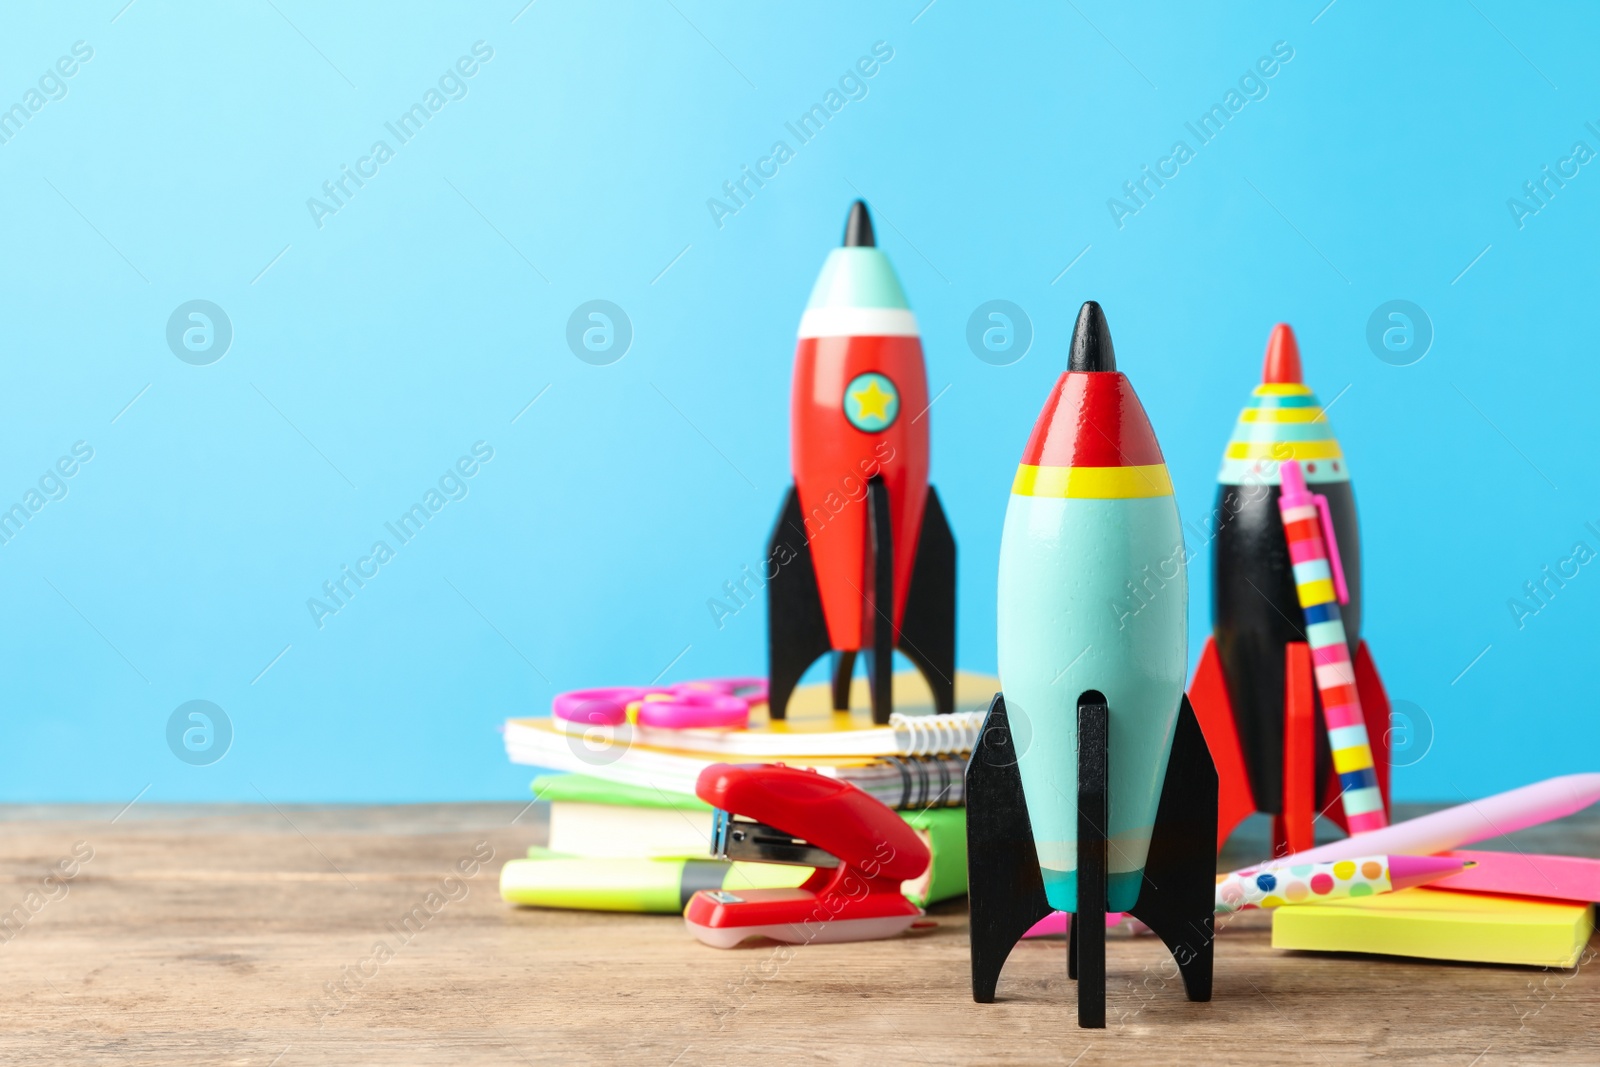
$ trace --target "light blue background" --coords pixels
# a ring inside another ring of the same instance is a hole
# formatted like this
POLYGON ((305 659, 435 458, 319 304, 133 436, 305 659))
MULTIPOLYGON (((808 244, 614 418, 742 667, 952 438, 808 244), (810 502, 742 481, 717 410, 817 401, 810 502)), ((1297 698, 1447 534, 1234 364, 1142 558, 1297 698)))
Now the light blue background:
MULTIPOLYGON (((147 800, 397 801, 526 796, 527 773, 506 763, 496 725, 542 708, 562 688, 763 670, 762 604, 714 626, 706 602, 761 553, 787 479, 787 397, 794 331, 810 285, 856 194, 868 198, 922 324, 933 392, 933 471, 961 548, 959 661, 968 669, 994 668, 995 555, 1012 472, 1084 298, 1098 298, 1163 444, 1186 519, 1211 507, 1217 463, 1274 321, 1291 321, 1354 470, 1366 542, 1367 632, 1391 691, 1432 720, 1432 751, 1395 775, 1401 799, 1456 799, 1594 765, 1600 568, 1590 564, 1519 630, 1506 603, 1600 521, 1594 430, 1594 306, 1600 165, 1590 164, 1519 230, 1506 201, 1600 123, 1592 10, 1544 4, 1535 16, 1504 0, 1389 6, 1355 0, 1148 9, 1090 0, 1022 9, 952 0, 750 7, 687 1, 325 5, 296 0, 181 5, 109 0, 6 15, 0 27, 0 104, 15 101, 79 39, 95 56, 0 152, 5 254, 0 257, 0 497, 8 507, 79 439, 96 455, 0 554, 5 739, 1 800, 147 800), (480 439, 495 458, 345 609, 318 630, 305 604, 480 439), (305 204, 480 39, 495 58, 321 230, 305 204), (1120 231, 1105 205, 1280 40, 1295 58, 1120 231), (737 215, 716 226, 705 202, 758 158, 878 40, 895 56, 737 215), (1027 358, 1004 368, 980 362, 963 340, 970 312, 995 297, 1024 306, 1037 333, 1027 358), (183 765, 165 747, 167 716, 191 698, 222 705, 236 730, 231 752, 208 768, 183 765), (581 363, 564 343, 568 314, 597 297, 624 306, 636 331, 631 351, 611 367, 581 363), (236 333, 225 359, 200 368, 174 358, 163 337, 172 309, 197 297, 225 307, 236 333), (1425 307, 1437 337, 1416 366, 1387 366, 1365 344, 1368 314, 1396 297, 1425 307)), ((1191 663, 1209 627, 1208 566, 1193 565, 1191 663)))

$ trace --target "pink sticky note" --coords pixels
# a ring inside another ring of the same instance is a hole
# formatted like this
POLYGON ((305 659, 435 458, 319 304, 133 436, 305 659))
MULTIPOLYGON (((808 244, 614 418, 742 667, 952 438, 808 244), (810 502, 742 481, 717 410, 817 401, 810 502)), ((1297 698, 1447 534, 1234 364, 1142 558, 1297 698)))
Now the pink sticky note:
POLYGON ((1447 853, 1452 857, 1476 861, 1477 866, 1431 884, 1430 888, 1544 898, 1589 903, 1600 902, 1600 860, 1568 856, 1458 850, 1447 853))
MULTIPOLYGON (((1033 926, 1024 934, 1024 938, 1032 938, 1068 934, 1070 927, 1070 916, 1063 912, 1052 912, 1033 926)), ((1106 917, 1106 927, 1111 928, 1117 926, 1124 917, 1122 913, 1108 913, 1106 917)))

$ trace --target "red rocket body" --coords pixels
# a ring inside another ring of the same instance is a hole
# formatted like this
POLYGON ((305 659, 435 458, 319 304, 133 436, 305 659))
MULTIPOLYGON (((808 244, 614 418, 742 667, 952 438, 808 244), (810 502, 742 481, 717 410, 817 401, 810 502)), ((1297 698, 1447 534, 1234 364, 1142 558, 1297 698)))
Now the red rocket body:
POLYGON ((936 494, 929 485, 929 397, 922 347, 915 319, 887 256, 877 247, 864 203, 853 205, 842 247, 834 248, 825 261, 800 324, 792 377, 791 433, 793 482, 768 549, 779 570, 768 582, 769 710, 780 720, 793 685, 821 654, 833 652, 833 706, 847 708, 856 654, 871 651, 866 661, 875 720, 886 723, 890 714, 893 653, 898 649, 916 664, 930 685, 937 711, 953 711, 955 547, 936 494))
POLYGON ((897 634, 901 625, 921 528, 929 471, 928 397, 922 347, 916 336, 801 337, 796 348, 792 400, 792 468, 816 570, 818 586, 832 650, 859 650, 872 647, 872 563, 868 542, 868 509, 863 506, 869 477, 881 476, 888 496, 893 548, 893 603, 889 610, 897 634), (852 425, 841 402, 848 384, 869 373, 883 374, 896 384, 900 409, 890 426, 873 434, 852 425))

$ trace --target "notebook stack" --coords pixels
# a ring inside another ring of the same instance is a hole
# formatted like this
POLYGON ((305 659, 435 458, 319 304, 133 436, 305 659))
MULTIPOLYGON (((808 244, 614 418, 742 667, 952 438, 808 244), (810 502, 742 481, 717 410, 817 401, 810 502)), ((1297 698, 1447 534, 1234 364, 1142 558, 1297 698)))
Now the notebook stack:
POLYGON ((700 771, 714 763, 783 763, 853 784, 900 813, 930 848, 933 862, 925 875, 901 888, 920 907, 966 892, 965 810, 962 806, 965 763, 997 684, 994 678, 957 672, 954 714, 934 715, 931 696, 918 674, 907 672, 894 678, 895 715, 888 726, 873 724, 865 681, 855 681, 849 712, 834 712, 827 684, 801 687, 792 697, 784 721, 772 722, 764 704, 753 705, 747 729, 654 729, 630 723, 612 727, 585 726, 548 716, 507 720, 504 731, 507 754, 513 762, 552 771, 533 779, 535 796, 549 805, 545 834, 524 859, 509 861, 502 874, 502 895, 511 903, 596 910, 678 913, 696 889, 791 888, 811 875, 811 867, 721 862, 709 858, 712 808, 693 794, 700 771))

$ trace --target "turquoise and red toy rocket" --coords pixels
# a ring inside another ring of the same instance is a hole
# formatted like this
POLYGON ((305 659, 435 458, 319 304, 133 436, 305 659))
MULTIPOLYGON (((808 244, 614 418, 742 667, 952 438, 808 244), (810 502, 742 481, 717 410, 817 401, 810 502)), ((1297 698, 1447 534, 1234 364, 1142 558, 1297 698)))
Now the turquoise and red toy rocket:
POLYGON ((1126 912, 1137 897, 1186 676, 1187 585, 1182 532, 1166 466, 1149 421, 1127 377, 1117 370, 1098 304, 1084 307, 1069 369, 1058 379, 1027 444, 1011 490, 1000 547, 997 629, 999 672, 1014 733, 1031 735, 1019 754, 1019 768, 1047 893, 1057 910, 1076 912, 1076 711, 1081 693, 1098 691, 1109 708, 1110 849, 1109 908, 1126 912), (1129 587, 1153 572, 1163 584, 1142 601, 1130 598, 1129 587))
POLYGON ((1211 924, 1217 784, 1203 735, 1185 696, 1187 591, 1183 535, 1167 469, 1149 420, 1127 377, 1119 370, 1101 307, 1088 301, 1079 312, 1068 363, 1038 417, 1013 481, 1000 546, 997 637, 1001 692, 993 701, 967 769, 969 889, 974 998, 991 1001, 1005 956, 1030 925, 1052 909, 1075 914, 1069 974, 1079 978, 1079 1025, 1104 1026, 1105 913, 1130 911, 1154 929, 1174 952, 1190 999, 1210 998, 1211 924))
POLYGON ((788 696, 812 661, 832 650, 835 707, 846 707, 855 657, 866 650, 874 719, 885 724, 890 714, 892 655, 897 647, 923 671, 940 712, 953 711, 955 546, 935 491, 929 485, 929 397, 918 326, 890 261, 877 246, 866 205, 856 200, 847 221, 843 246, 829 252, 801 321, 795 356, 791 406, 793 487, 786 498, 768 548, 776 570, 768 583, 769 706, 773 719, 783 719, 788 696))

